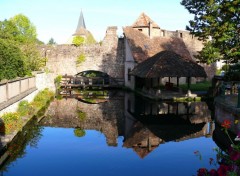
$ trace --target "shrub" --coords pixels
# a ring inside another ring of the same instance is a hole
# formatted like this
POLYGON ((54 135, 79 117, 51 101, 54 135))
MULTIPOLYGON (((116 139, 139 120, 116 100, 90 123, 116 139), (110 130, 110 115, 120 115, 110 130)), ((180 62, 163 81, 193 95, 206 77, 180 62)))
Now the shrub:
POLYGON ((0 118, 3 120, 3 124, 0 125, 2 125, 1 127, 1 132, 6 133, 4 134, 9 134, 15 131, 16 130, 20 129, 22 125, 22 119, 20 117, 19 113, 14 113, 10 112, 12 113, 8 113, 2 114, 4 115, 0 118), (2 130, 3 128, 4 130, 3 132, 2 130))
POLYGON ((29 110, 30 106, 28 102, 29 101, 23 100, 25 101, 21 101, 18 106, 17 112, 18 112, 20 116, 24 116, 28 115, 29 110))
POLYGON ((77 66, 78 65, 86 61, 86 56, 84 54, 80 54, 82 55, 79 55, 76 61, 77 66))
POLYGON ((85 130, 84 130, 80 128, 76 128, 75 130, 74 128, 74 135, 77 137, 82 137, 86 135, 86 134, 85 130))
POLYGON ((85 40, 83 37, 79 36, 75 36, 73 39, 73 42, 72 40, 73 45, 77 46, 77 47, 81 45, 84 45, 82 44, 86 41, 85 40))

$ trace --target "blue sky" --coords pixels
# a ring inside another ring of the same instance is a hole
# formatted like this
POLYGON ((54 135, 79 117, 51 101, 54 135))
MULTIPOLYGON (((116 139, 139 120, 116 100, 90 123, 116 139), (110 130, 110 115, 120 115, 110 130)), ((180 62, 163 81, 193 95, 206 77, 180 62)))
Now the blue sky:
POLYGON ((58 44, 65 43, 75 31, 77 26, 79 16, 82 9, 87 29, 92 32, 95 38, 99 41, 103 39, 108 26, 118 26, 118 35, 122 35, 122 27, 132 25, 141 13, 144 12, 163 29, 172 30, 184 30, 189 20, 193 18, 184 7, 180 5, 181 0, 0 0, 0 21, 10 18, 17 14, 21 13, 27 16, 36 27, 39 39, 44 42, 48 42, 52 36, 58 44))

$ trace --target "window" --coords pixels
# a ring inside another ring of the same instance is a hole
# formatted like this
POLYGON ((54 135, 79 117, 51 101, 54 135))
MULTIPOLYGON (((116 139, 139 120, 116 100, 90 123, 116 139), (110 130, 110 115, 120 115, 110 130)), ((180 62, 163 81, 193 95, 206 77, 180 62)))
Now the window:
POLYGON ((128 68, 128 81, 131 81, 131 77, 130 72, 131 72, 131 68, 128 68))
POLYGON ((142 31, 142 29, 137 29, 140 31, 142 31))
POLYGON ((180 38, 183 38, 183 33, 180 33, 180 38))

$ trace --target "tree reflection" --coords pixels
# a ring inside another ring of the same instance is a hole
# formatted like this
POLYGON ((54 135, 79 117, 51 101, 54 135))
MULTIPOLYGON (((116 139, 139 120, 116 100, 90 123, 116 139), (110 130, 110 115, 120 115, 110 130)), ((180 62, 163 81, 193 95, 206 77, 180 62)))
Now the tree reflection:
POLYGON ((17 134, 17 135, 4 151, 1 156, 1 158, 6 157, 8 158, 3 162, 5 163, 1 163, 1 171, 6 171, 8 167, 11 163, 19 158, 23 158, 26 154, 26 146, 28 145, 31 147, 37 148, 38 141, 41 140, 43 127, 39 126, 38 127, 38 122, 36 117, 33 118, 33 119, 28 122, 26 126, 22 129, 22 131, 17 134))

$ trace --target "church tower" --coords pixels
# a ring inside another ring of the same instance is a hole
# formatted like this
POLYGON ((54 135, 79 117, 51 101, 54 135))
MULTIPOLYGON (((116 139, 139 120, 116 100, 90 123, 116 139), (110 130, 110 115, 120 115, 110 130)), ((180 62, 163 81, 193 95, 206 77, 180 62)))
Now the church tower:
POLYGON ((90 31, 87 30, 83 14, 82 10, 81 10, 79 18, 77 27, 75 33, 73 34, 72 35, 68 41, 67 40, 67 44, 72 44, 73 38, 77 36, 83 37, 85 39, 85 43, 94 43, 95 41, 95 40, 92 35, 90 31))

